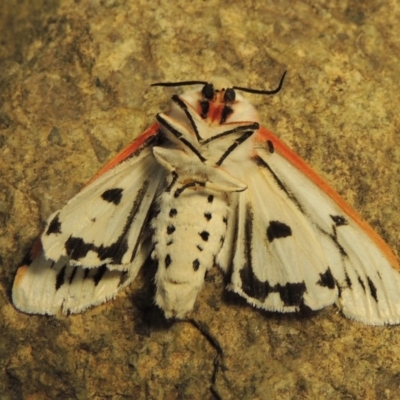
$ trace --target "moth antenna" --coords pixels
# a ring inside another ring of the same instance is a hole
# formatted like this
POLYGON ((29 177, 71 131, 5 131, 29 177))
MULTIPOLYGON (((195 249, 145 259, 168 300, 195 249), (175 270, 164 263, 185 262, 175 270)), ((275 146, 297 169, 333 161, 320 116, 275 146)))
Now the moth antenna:
POLYGON ((285 71, 282 76, 279 84, 277 88, 273 90, 269 91, 265 90, 260 90, 249 88, 241 87, 237 86, 233 86, 233 89, 256 94, 261 94, 272 95, 277 93, 281 90, 285 76, 287 72, 288 71, 285 71))
POLYGON ((160 82, 151 84, 151 86, 171 87, 184 86, 200 84, 202 84, 204 85, 208 83, 205 81, 183 81, 181 82, 160 82))

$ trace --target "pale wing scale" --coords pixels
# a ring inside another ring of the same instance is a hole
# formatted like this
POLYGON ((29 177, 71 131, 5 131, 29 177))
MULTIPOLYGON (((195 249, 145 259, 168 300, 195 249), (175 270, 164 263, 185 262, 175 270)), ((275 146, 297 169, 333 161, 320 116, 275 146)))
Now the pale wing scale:
POLYGON ((268 171, 260 167, 256 163, 250 162, 245 167, 247 179, 248 189, 239 194, 237 240, 232 244, 235 249, 230 289, 245 297, 249 303, 257 307, 272 311, 289 312, 298 311, 303 305, 315 310, 333 303, 337 297, 337 289, 331 279, 327 257, 307 219, 276 183, 268 171))
POLYGON ((41 239, 46 258, 56 261, 63 256, 68 256, 71 264, 83 266, 87 268, 98 267, 106 263, 109 264, 109 268, 126 269, 134 256, 136 246, 141 235, 147 233, 142 231, 147 218, 149 210, 160 184, 164 182, 165 173, 154 158, 150 148, 145 148, 139 156, 128 159, 102 175, 74 197, 59 211, 55 213, 49 218, 41 239))
POLYGON ((85 188, 59 211, 51 216, 39 241, 32 251, 32 263, 19 267, 13 288, 13 302, 17 308, 27 313, 54 314, 61 308, 63 313, 77 313, 113 298, 136 277, 137 273, 150 253, 148 246, 144 244, 150 235, 149 214, 159 186, 164 184, 165 173, 153 157, 152 148, 148 147, 107 171, 85 188), (76 248, 67 246, 72 237, 75 241, 76 248), (125 244, 118 248, 118 239, 125 244))
POLYGON ((293 203, 300 207, 308 222, 308 226, 313 230, 316 238, 323 248, 326 255, 331 272, 339 289, 337 304, 345 316, 368 324, 381 325, 387 323, 400 323, 400 275, 383 252, 364 230, 329 196, 322 190, 303 173, 277 152, 272 154, 265 149, 258 149, 257 153, 269 167, 279 181, 290 193, 293 197, 293 203))
POLYGON ((105 267, 87 269, 80 267, 74 267, 69 264, 67 259, 63 256, 59 261, 54 262, 45 258, 43 252, 28 266, 23 266, 19 268, 14 284, 12 296, 14 305, 20 310, 29 313, 54 315, 61 309, 63 314, 82 312, 91 306, 97 305, 114 298, 117 294, 134 280, 140 268, 148 255, 148 251, 141 249, 132 263, 128 265, 126 271, 110 270, 105 267))

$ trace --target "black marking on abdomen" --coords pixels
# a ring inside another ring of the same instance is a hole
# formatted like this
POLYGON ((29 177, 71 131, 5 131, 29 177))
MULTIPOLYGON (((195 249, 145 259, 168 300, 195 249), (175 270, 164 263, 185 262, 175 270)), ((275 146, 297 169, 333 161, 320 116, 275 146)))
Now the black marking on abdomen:
POLYGON ((59 220, 59 212, 52 220, 50 223, 46 232, 46 235, 63 233, 62 232, 61 229, 61 224, 59 220))
POLYGON ((290 227, 284 223, 279 221, 270 221, 270 223, 268 227, 266 232, 269 242, 271 242, 275 239, 284 238, 288 237, 292 235, 292 231, 290 227))
POLYGON ((267 140, 268 150, 270 153, 274 153, 274 151, 275 151, 273 142, 271 140, 267 140))
POLYGON ((122 198, 122 194, 123 190, 122 188, 114 188, 112 189, 106 190, 106 191, 102 193, 101 198, 106 201, 115 205, 118 205, 120 202, 122 198))
POLYGON ((199 234, 203 241, 208 241, 210 235, 209 232, 205 231, 203 231, 200 233, 199 234))
POLYGON ((97 286, 106 272, 107 270, 106 264, 104 264, 98 268, 95 269, 97 270, 95 273, 92 277, 93 281, 95 286, 97 286))
POLYGON ((57 291, 64 283, 65 279, 66 265, 64 265, 60 271, 58 273, 56 277, 56 281, 55 288, 57 291))
POLYGON ((326 287, 330 289, 334 289, 336 285, 333 276, 329 267, 328 267, 326 271, 324 273, 320 273, 320 280, 316 283, 319 285, 323 287, 326 287))
POLYGON ((200 261, 197 259, 196 258, 193 262, 193 267, 194 271, 197 271, 199 269, 200 265, 200 261))
POLYGON ((348 223, 348 222, 343 216, 335 215, 336 216, 330 215, 331 218, 334 222, 336 226, 340 226, 347 225, 348 223))
POLYGON ((372 296, 376 302, 378 302, 377 291, 377 289, 372 281, 368 276, 367 279, 367 280, 370 291, 372 296))

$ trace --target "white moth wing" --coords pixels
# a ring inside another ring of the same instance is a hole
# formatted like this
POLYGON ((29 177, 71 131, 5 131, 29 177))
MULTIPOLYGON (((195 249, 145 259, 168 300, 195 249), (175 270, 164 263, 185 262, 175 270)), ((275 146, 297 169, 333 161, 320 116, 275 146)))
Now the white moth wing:
POLYGON ((107 263, 109 268, 126 269, 135 255, 136 248, 142 234, 144 224, 160 183, 164 182, 165 173, 156 161, 150 148, 146 148, 136 157, 129 158, 102 175, 73 198, 59 211, 55 212, 48 220, 41 239, 46 258, 57 261, 64 256, 68 258, 71 265, 78 265, 87 268, 98 267, 107 263))
MULTIPOLYGON (((288 160, 277 152, 271 154, 267 149, 258 148, 257 153, 263 162, 259 163, 262 174, 270 176, 284 197, 280 207, 296 207, 304 217, 304 224, 314 232, 314 241, 317 241, 324 251, 335 285, 339 289, 336 303, 345 316, 372 325, 392 324, 400 322, 400 272, 395 269, 396 261, 391 253, 387 255, 390 251, 385 244, 375 242, 367 232, 369 230, 377 237, 366 223, 362 222, 363 227, 351 216, 330 196, 288 160)), ((307 245, 311 254, 315 251, 313 246, 307 245)), ((312 291, 318 284, 306 288, 312 291)))
POLYGON ((234 248, 231 282, 228 288, 244 297, 251 305, 271 311, 288 312, 298 311, 303 305, 315 310, 333 303, 337 297, 337 290, 331 277, 326 254, 302 212, 292 203, 270 175, 253 161, 249 161, 243 168, 246 172, 246 182, 248 189, 238 195, 236 239, 232 244, 234 248))
POLYGON ((150 233, 145 231, 151 227, 147 223, 151 206, 157 193, 158 187, 164 183, 165 173, 153 157, 152 146, 148 146, 111 169, 92 182, 73 198, 59 211, 53 214, 48 220, 45 230, 32 250, 31 261, 20 267, 15 278, 12 295, 14 305, 20 310, 28 313, 55 314, 61 309, 63 313, 79 313, 91 306, 100 304, 115 297, 117 293, 133 281, 151 251, 146 240, 150 233))
POLYGON ((29 266, 25 265, 19 268, 13 287, 12 297, 14 305, 20 310, 27 313, 55 315, 61 308, 63 314, 82 312, 88 308, 102 303, 112 299, 122 290, 133 281, 149 252, 140 248, 135 259, 126 267, 126 271, 110 270, 105 266, 89 269, 77 266, 71 266, 66 257, 62 257, 56 262, 46 259, 42 251, 29 266))

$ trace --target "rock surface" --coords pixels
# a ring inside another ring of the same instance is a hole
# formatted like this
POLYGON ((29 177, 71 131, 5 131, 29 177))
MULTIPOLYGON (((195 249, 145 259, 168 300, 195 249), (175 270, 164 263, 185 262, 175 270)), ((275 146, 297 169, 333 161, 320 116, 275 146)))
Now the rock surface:
POLYGON ((223 293, 224 279, 216 268, 210 275, 191 316, 217 341, 224 354, 213 367, 218 350, 198 328, 187 322, 168 324, 154 311, 149 312, 151 271, 146 271, 116 300, 75 316, 29 316, 14 310, 9 298, 15 272, 49 214, 69 199, 108 160, 153 122, 156 112, 166 110, 174 89, 149 88, 152 82, 204 79, 214 75, 224 75, 237 85, 265 89, 275 87, 284 69, 289 71, 282 93, 271 97, 248 95, 259 110, 262 122, 298 152, 368 220, 399 256, 400 231, 399 146, 400 5, 395 2, 317 2, 229 2, 218 0, 191 2, 100 0, 87 2, 59 0, 20 2, 4 0, 0 6, 0 133, 0 399, 177 399, 219 398, 228 399, 399 399, 400 381, 400 327, 370 327, 342 318, 333 306, 305 318, 262 313, 223 293))

